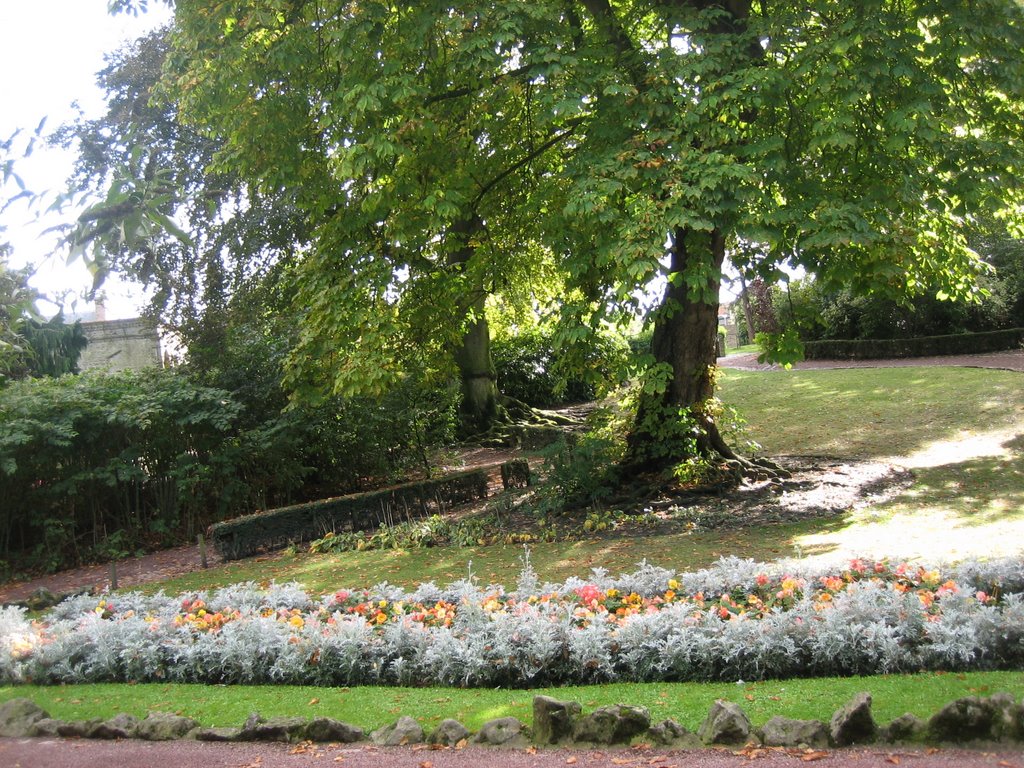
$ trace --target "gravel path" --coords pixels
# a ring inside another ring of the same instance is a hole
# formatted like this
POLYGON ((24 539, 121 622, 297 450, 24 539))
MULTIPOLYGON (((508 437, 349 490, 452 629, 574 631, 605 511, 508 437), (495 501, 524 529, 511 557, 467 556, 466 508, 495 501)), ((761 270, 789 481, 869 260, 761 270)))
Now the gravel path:
POLYGON ((829 767, 888 768, 897 765, 913 768, 1024 768, 1024 752, 1003 750, 997 752, 954 749, 849 749, 824 751, 769 749, 739 751, 723 750, 671 751, 654 749, 592 750, 514 750, 472 748, 436 751, 411 748, 342 747, 337 745, 221 744, 184 741, 168 742, 62 740, 58 739, 0 739, 0 766, 15 768, 154 768, 161 766, 181 768, 296 768, 308 766, 339 766, 343 768, 562 768, 568 765, 578 768, 730 768, 751 763, 761 768, 793 767, 808 763, 829 767))

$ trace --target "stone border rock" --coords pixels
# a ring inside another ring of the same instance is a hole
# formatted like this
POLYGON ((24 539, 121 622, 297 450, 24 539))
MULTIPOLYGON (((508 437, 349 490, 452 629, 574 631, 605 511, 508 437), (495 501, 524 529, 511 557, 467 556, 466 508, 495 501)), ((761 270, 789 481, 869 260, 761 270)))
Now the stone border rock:
POLYGON ((253 712, 240 728, 205 728, 191 718, 153 711, 143 720, 123 713, 106 720, 64 721, 51 718, 48 713, 28 698, 14 698, 0 704, 0 737, 53 737, 107 739, 238 741, 355 743, 369 739, 378 746, 425 744, 459 748, 469 743, 510 748, 537 746, 611 746, 645 742, 662 747, 684 749, 721 746, 795 747, 809 749, 898 742, 957 743, 1024 743, 1024 701, 1018 702, 1007 692, 986 697, 964 697, 947 704, 926 721, 907 713, 880 728, 871 714, 872 699, 869 693, 859 693, 833 715, 828 724, 817 720, 797 720, 776 716, 756 729, 740 706, 725 700, 716 700, 696 734, 671 719, 652 725, 646 708, 626 705, 604 706, 585 716, 579 703, 537 695, 533 702, 534 724, 532 730, 513 716, 487 721, 475 735, 457 720, 445 719, 428 737, 415 719, 406 716, 367 735, 361 728, 329 718, 263 717, 253 712))

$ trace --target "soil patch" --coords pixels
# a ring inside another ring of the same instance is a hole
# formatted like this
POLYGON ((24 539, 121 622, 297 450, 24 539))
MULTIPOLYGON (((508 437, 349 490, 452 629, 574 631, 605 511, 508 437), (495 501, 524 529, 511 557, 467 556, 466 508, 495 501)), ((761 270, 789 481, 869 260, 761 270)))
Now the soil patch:
POLYGON ((865 506, 883 503, 913 483, 913 472, 886 462, 849 460, 814 456, 779 456, 773 460, 791 473, 791 477, 781 480, 747 481, 738 487, 721 494, 695 492, 659 499, 645 506, 653 510, 671 510, 676 519, 688 521, 698 529, 750 527, 843 515, 865 506))

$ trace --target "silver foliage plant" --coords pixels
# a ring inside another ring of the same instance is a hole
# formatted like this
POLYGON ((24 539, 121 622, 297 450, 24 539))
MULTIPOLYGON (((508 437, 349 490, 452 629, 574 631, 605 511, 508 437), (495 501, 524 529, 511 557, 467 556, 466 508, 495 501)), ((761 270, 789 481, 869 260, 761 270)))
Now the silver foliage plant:
POLYGON ((34 622, 19 608, 0 608, 0 682, 62 683, 120 681, 166 681, 250 684, 516 686, 624 681, 725 680, 1017 667, 1024 663, 1024 560, 974 561, 935 569, 957 586, 941 592, 941 610, 932 609, 915 591, 896 591, 891 584, 869 578, 848 583, 824 602, 809 589, 754 616, 724 614, 718 602, 696 611, 693 602, 649 602, 672 589, 682 595, 742 595, 789 578, 816 585, 841 571, 833 565, 792 561, 767 564, 727 557, 706 570, 679 574, 643 563, 635 572, 614 577, 598 569, 589 578, 541 585, 527 558, 515 589, 480 585, 471 577, 444 587, 428 583, 408 592, 387 583, 365 590, 315 597, 291 583, 262 588, 251 583, 177 596, 135 593, 71 597, 34 622), (625 616, 586 610, 587 590, 635 596, 648 607, 625 616), (195 616, 228 617, 208 628, 197 628, 195 616), (433 609, 432 622, 416 618, 433 609))

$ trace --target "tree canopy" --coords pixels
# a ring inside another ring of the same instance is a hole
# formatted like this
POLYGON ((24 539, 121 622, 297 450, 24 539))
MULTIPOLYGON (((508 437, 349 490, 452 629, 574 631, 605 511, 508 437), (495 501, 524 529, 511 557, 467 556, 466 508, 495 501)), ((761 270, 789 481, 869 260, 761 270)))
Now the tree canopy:
POLYGON ((293 355, 293 387, 327 380, 335 393, 361 390, 388 376, 409 346, 443 348, 479 320, 479 296, 545 263, 556 265, 564 281, 561 342, 584 342, 595 325, 639 311, 644 290, 660 278, 665 286, 661 304, 647 315, 655 330, 629 460, 653 468, 696 452, 735 458, 716 433, 712 406, 717 293, 726 251, 746 274, 771 277, 782 264, 803 267, 827 285, 898 296, 930 290, 943 297, 969 298, 985 265, 968 246, 969 227, 984 214, 1021 220, 1024 161, 1024 10, 1013 0, 758 1, 754 0, 484 0, 419 3, 265 0, 241 4, 193 0, 178 3, 162 91, 179 106, 181 118, 220 142, 212 166, 252 181, 265 191, 293 189, 314 235, 299 268, 303 336, 293 355))

